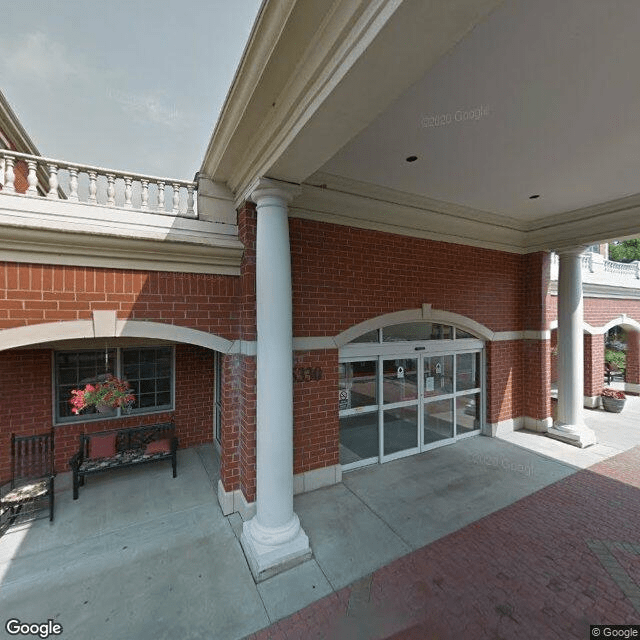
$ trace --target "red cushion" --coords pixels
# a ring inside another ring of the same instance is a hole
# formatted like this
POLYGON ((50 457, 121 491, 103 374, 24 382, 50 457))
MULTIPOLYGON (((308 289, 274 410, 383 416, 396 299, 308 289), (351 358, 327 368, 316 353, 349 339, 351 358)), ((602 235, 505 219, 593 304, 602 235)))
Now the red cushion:
POLYGON ((171 443, 169 439, 164 439, 160 440, 153 441, 146 445, 145 454, 149 455, 157 453, 167 453, 171 451, 171 443))
POLYGON ((91 436, 90 440, 89 455, 90 459, 113 457, 116 453, 116 440, 117 432, 107 434, 91 436))

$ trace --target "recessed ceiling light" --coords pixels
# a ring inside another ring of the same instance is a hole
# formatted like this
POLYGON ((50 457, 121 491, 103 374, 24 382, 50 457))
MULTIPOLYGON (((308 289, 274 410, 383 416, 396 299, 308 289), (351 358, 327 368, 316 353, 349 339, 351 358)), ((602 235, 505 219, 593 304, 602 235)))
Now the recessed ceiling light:
POLYGON ((537 199, 541 196, 538 194, 534 194, 529 196, 529 199, 537 199))
POLYGON ((411 163, 416 161, 419 158, 415 155, 411 155, 406 158, 406 162, 407 162, 411 163))

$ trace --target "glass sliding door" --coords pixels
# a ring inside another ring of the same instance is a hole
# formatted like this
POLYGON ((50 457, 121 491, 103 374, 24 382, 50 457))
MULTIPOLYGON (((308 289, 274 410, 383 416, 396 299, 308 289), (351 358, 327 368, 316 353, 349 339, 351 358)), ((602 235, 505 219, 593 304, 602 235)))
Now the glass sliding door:
POLYGON ((384 461, 417 452, 419 448, 419 431, 418 408, 419 389, 418 358, 394 358, 382 360, 382 428, 381 459, 384 461))
POLYGON ((481 427, 481 356, 480 352, 456 354, 456 436, 462 436, 477 433, 481 427))
POLYGON ((453 439, 455 435, 453 398, 454 390, 454 360, 453 355, 441 355, 423 355, 423 400, 422 451, 453 439))
POLYGON ((339 363, 339 401, 340 465, 353 467, 377 461, 379 452, 378 380, 377 375, 378 363, 375 359, 339 363))
POLYGON ((483 371, 483 343, 462 330, 434 323, 411 322, 367 332, 342 349, 339 367, 339 408, 340 462, 345 470, 377 462, 384 462, 434 448, 480 432, 484 414, 483 371))

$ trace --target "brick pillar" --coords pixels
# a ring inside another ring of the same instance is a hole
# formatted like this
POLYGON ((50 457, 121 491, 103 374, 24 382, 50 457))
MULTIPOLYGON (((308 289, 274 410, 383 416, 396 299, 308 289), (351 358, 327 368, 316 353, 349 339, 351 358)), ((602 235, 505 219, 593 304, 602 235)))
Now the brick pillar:
POLYGON ((585 405, 592 408, 598 405, 598 398, 603 387, 604 373, 604 334, 584 334, 584 387, 585 405))
POLYGON ((630 388, 629 390, 633 392, 638 392, 640 389, 640 335, 639 331, 627 330, 627 355, 626 366, 625 383, 633 385, 639 385, 639 388, 630 388))
POLYGON ((522 382, 524 428, 544 432, 552 424, 550 388, 551 380, 551 367, 550 344, 544 333, 547 328, 547 295, 550 273, 550 254, 541 252, 524 256, 523 283, 524 297, 523 312, 523 328, 535 335, 523 341, 522 382))
POLYGON ((550 380, 551 384, 557 383, 558 377, 558 369, 557 346, 557 329, 551 330, 550 350, 551 354, 550 363, 550 380))

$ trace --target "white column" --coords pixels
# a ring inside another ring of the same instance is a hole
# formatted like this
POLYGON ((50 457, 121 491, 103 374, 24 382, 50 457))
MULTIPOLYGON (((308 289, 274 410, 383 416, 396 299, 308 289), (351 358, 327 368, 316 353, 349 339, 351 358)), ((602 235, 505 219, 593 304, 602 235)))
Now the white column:
POLYGON ((256 462, 257 484, 255 517, 244 523, 241 541, 255 580, 262 580, 311 556, 308 540, 293 509, 293 388, 292 373, 293 359, 291 261, 289 242, 287 204, 296 192, 290 185, 261 178, 253 187, 250 198, 257 204, 256 263, 257 375, 257 441, 256 462))
POLYGON ((596 443, 595 433, 584 424, 583 416, 584 390, 584 359, 582 274, 581 255, 584 247, 559 252, 558 303, 558 402, 557 421, 548 431, 548 435, 580 447, 585 447, 596 443))

